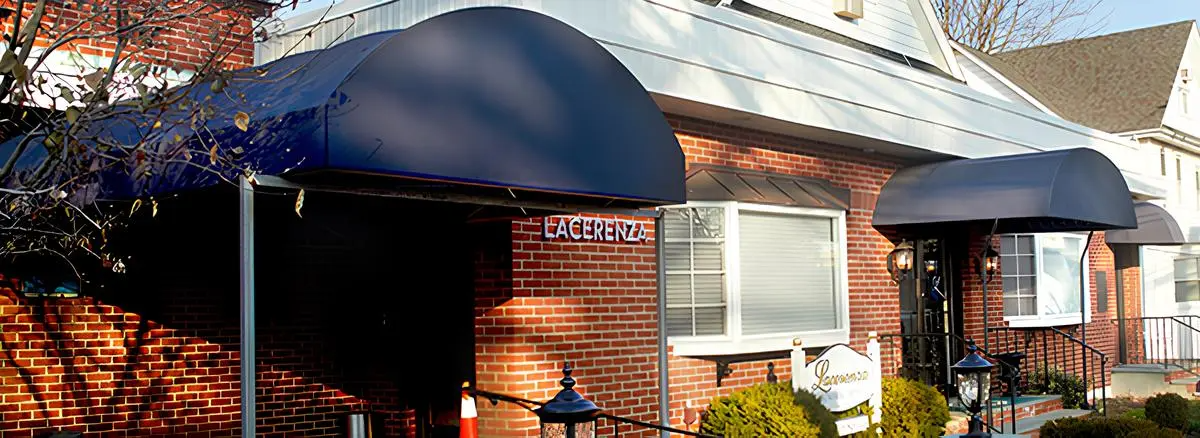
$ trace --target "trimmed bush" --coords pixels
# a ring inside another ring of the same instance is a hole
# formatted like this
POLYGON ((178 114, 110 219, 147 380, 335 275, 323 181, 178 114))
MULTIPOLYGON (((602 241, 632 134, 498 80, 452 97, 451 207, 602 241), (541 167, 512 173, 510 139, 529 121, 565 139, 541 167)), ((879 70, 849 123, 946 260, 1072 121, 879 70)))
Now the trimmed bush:
POLYGON ((1078 409, 1086 399, 1087 387, 1084 381, 1077 376, 1052 368, 1048 369, 1040 367, 1028 375, 1027 379, 1028 385, 1027 394, 1060 395, 1063 407, 1067 409, 1078 409))
POLYGON ((1146 400, 1145 409, 1146 418, 1162 427, 1179 430, 1185 430, 1189 424, 1189 417, 1190 411, 1188 402, 1181 395, 1173 394, 1158 394, 1146 400))
POLYGON ((1079 418, 1065 418, 1052 421, 1045 424, 1039 429, 1039 437, 1044 438, 1118 438, 1135 437, 1152 438, 1165 437, 1178 438, 1183 436, 1179 431, 1165 430, 1152 421, 1128 417, 1112 417, 1090 416, 1079 418))
POLYGON ((1136 408, 1128 410, 1121 416, 1132 418, 1143 419, 1147 419, 1146 414, 1145 408, 1136 408))
POLYGON ((822 438, 820 427, 811 422, 805 408, 796 403, 796 397, 792 392, 790 383, 765 383, 736 391, 726 397, 716 397, 705 412, 701 427, 702 433, 732 438, 775 437, 822 438))
POLYGON ((796 404, 802 407, 808 416, 809 422, 817 426, 820 438, 838 438, 838 433, 836 424, 837 418, 829 409, 824 406, 816 396, 806 390, 802 390, 795 393, 794 397, 796 404))
POLYGON ((901 378, 889 377, 883 379, 882 408, 882 426, 884 436, 925 437, 939 437, 944 434, 946 423, 950 420, 948 402, 938 391, 929 385, 901 378))

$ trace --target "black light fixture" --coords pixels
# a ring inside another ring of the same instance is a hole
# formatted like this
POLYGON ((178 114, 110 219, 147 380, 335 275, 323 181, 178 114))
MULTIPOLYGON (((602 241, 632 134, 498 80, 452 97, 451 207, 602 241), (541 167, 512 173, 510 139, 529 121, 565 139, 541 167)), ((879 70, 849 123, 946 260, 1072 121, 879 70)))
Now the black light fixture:
POLYGON ((982 262, 981 276, 986 276, 985 281, 989 281, 993 279, 996 274, 999 273, 1000 269, 999 263, 1000 263, 999 255, 989 241, 983 253, 982 262))
POLYGON ((991 386, 991 377, 994 364, 989 361, 979 354, 976 346, 973 341, 968 341, 968 354, 961 360, 951 367, 956 377, 959 400, 971 414, 968 431, 964 438, 974 438, 991 437, 990 433, 984 429, 980 413, 984 405, 990 402, 991 386))
POLYGON ((541 438, 595 438, 599 414, 602 410, 573 389, 577 382, 570 376, 573 370, 568 363, 564 363, 563 373, 564 377, 560 382, 563 388, 555 397, 544 405, 534 410, 541 423, 541 438))
POLYGON ((914 252, 913 247, 908 241, 903 241, 893 249, 887 257, 887 269, 892 279, 895 283, 899 283, 904 280, 908 279, 913 267, 914 252))

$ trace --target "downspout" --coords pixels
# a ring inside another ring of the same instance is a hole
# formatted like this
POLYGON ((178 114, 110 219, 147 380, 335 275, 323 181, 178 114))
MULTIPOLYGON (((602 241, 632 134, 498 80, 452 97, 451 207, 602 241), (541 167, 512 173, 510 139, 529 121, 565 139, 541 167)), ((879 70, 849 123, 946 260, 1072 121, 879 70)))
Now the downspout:
POLYGON ((240 317, 239 338, 240 354, 239 359, 240 381, 240 397, 242 437, 252 438, 256 436, 256 385, 255 354, 256 350, 254 238, 254 187, 247 177, 243 176, 238 181, 239 203, 240 245, 240 317))
MULTIPOLYGON (((666 316, 666 306, 665 275, 663 259, 663 210, 656 211, 654 222, 656 281, 657 296, 656 301, 658 328, 657 333, 657 343, 659 379, 659 423, 663 426, 670 426, 669 382, 669 363, 667 351, 667 331, 665 326, 666 316)), ((660 438, 670 438, 670 433, 665 430, 660 430, 660 438)))

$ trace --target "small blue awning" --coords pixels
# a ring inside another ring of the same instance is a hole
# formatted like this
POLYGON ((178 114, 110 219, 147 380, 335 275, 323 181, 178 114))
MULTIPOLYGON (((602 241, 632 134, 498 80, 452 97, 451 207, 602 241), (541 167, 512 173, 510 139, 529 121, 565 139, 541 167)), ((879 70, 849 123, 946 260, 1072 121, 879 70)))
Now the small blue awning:
POLYGON ((1122 174, 1109 159, 1097 151, 1086 147, 974 159, 961 159, 920 165, 897 170, 882 188, 875 208, 872 226, 889 237, 935 237, 949 229, 974 228, 988 232, 994 224, 998 233, 1032 233, 1132 229, 1138 226, 1131 195, 1122 174))
MULTIPOLYGON (((585 203, 617 207, 641 207, 685 202, 683 155, 673 131, 659 108, 631 73, 606 49, 575 29, 548 16, 523 9, 486 7, 458 10, 423 21, 403 31, 387 31, 360 37, 324 50, 295 55, 235 74, 223 91, 214 95, 205 84, 193 92, 195 102, 211 102, 214 115, 198 130, 188 126, 188 121, 152 129, 152 119, 172 120, 184 110, 174 107, 131 116, 123 115, 88 127, 99 143, 130 144, 142 139, 161 152, 188 145, 193 152, 166 163, 134 163, 141 178, 128 178, 129 171, 107 172, 97 186, 102 199, 128 199, 205 187, 220 183, 220 178, 198 167, 207 165, 210 145, 218 144, 223 157, 237 149, 239 162, 264 175, 286 176, 290 181, 316 177, 325 183, 393 185, 401 180, 439 188, 460 187, 551 198, 563 196, 585 203), (250 115, 249 129, 243 133, 233 122, 238 110, 250 115)), ((19 164, 31 169, 44 155, 28 153, 19 164)), ((16 140, 0 146, 0 155, 12 153, 16 140)))

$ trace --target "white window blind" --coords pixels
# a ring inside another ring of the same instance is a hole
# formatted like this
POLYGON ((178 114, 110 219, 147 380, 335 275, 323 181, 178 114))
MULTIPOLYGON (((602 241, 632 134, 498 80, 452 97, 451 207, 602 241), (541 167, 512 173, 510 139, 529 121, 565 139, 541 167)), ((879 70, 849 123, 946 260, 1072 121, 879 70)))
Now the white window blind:
POLYGON ((739 215, 740 300, 742 334, 749 335, 835 329, 838 319, 836 298, 838 258, 833 221, 828 218, 741 211, 739 215))
POLYGON ((663 221, 664 229, 664 258, 667 317, 666 325, 669 336, 725 335, 726 315, 725 291, 724 220, 725 210, 719 207, 699 207, 695 208, 677 208, 667 210, 663 221))

